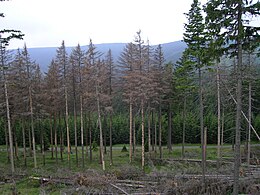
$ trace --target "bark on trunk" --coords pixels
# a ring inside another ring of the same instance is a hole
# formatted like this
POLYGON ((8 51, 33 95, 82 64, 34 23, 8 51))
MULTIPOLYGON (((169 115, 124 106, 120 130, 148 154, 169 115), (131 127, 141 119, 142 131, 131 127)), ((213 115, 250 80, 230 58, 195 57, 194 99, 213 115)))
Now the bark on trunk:
POLYGON ((183 121, 182 134, 182 159, 186 158, 185 157, 185 147, 184 149, 185 145, 185 140, 186 124, 186 95, 184 98, 183 113, 182 112, 183 117, 183 121))
POLYGON ((158 117, 159 125, 159 158, 162 159, 162 123, 161 108, 161 103, 160 101, 159 110, 159 119, 158 117))
POLYGON ((7 82, 5 77, 5 73, 3 73, 4 75, 4 85, 5 93, 6 109, 7 121, 8 127, 9 143, 9 152, 10 156, 11 170, 12 174, 14 174, 15 170, 14 166, 14 162, 13 145, 13 140, 11 126, 11 121, 9 107, 9 99, 7 86, 7 82))
POLYGON ((129 163, 132 163, 132 151, 133 147, 132 142, 133 139, 132 138, 133 136, 132 135, 133 129, 132 131, 133 123, 132 125, 133 120, 132 109, 132 100, 130 96, 129 111, 129 163))
POLYGON ((205 185, 205 175, 206 167, 204 151, 204 118, 203 98, 202 83, 202 79, 201 68, 199 68, 199 94, 200 110, 200 126, 201 134, 201 138, 202 158, 202 187, 204 191, 205 185))
POLYGON ((112 143, 113 145, 112 140, 112 114, 110 111, 109 115, 110 121, 109 119, 109 124, 110 138, 110 165, 113 165, 113 161, 112 148, 112 143))
POLYGON ((85 163, 84 150, 84 131, 83 116, 83 99, 81 94, 80 96, 80 122, 81 138, 81 151, 82 155, 81 153, 82 159, 82 165, 83 169, 85 167, 85 163))
POLYGON ((100 97, 99 97, 100 95, 99 94, 98 85, 96 85, 96 90, 97 102, 98 118, 99 127, 100 135, 100 148, 101 160, 102 164, 102 168, 105 172, 105 164, 104 155, 103 142, 102 127, 101 117, 100 104, 100 97))
POLYGON ((234 177, 233 194, 236 195, 239 193, 239 181, 240 161, 240 147, 241 127, 241 121, 242 101, 242 75, 241 71, 242 63, 242 50, 241 33, 243 29, 242 22, 242 7, 241 2, 238 6, 238 38, 237 42, 238 46, 238 54, 237 73, 237 91, 236 89, 237 95, 236 115, 236 126, 235 141, 234 166, 234 177))
POLYGON ((32 90, 30 85, 29 87, 29 95, 30 109, 31 125, 32 138, 33 154, 34 164, 34 168, 37 168, 37 164, 36 151, 35 133, 34 126, 34 122, 33 109, 32 94, 32 90))
POLYGON ((220 162, 220 144, 221 138, 220 140, 221 136, 221 112, 220 108, 221 104, 220 97, 220 77, 219 68, 219 64, 217 61, 217 100, 218 114, 217 119, 218 123, 217 138, 217 167, 219 170, 220 162))
POLYGON ((145 137, 144 120, 145 122, 144 113, 144 101, 142 98, 141 103, 141 115, 142 121, 141 125, 142 133, 142 169, 144 169, 145 163, 145 145, 144 147, 145 143, 145 139, 144 135, 145 137))
POLYGON ((24 166, 27 167, 27 163, 26 150, 26 143, 25 132, 24 121, 23 120, 21 121, 22 125, 22 130, 23 144, 23 154, 24 162, 24 166))

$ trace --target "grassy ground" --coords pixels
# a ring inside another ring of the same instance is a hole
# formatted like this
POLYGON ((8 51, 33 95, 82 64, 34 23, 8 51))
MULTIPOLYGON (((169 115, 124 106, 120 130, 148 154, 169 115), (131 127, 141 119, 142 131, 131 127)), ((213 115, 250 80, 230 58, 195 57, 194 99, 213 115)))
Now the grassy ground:
MULTIPOLYGON (((0 146, 0 169, 1 173, 0 180, 0 194, 42 194, 46 193, 53 194, 62 194, 62 190, 66 188, 66 185, 61 183, 49 184, 45 186, 35 179, 30 179, 33 177, 58 178, 75 178, 76 175, 92 170, 103 173, 102 168, 99 162, 99 151, 93 151, 93 159, 91 163, 89 159, 85 159, 85 167, 82 166, 82 161, 80 149, 79 147, 79 162, 77 167, 75 151, 71 155, 71 167, 69 167, 66 153, 63 154, 63 160, 60 159, 60 154, 58 154, 57 164, 55 158, 51 158, 51 151, 45 151, 45 166, 43 163, 43 159, 39 150, 38 153, 37 160, 38 168, 33 168, 33 158, 28 155, 26 160, 27 164, 25 167, 24 163, 22 150, 19 150, 19 158, 15 160, 15 167, 16 171, 14 176, 12 177, 10 169, 10 164, 8 161, 5 146, 0 146)), ((107 154, 105 155, 106 167, 105 173, 124 178, 125 174, 136 174, 143 173, 152 175, 157 172, 166 172, 174 174, 200 174, 201 170, 200 163, 191 163, 184 161, 175 161, 172 163, 164 163, 164 161, 158 161, 159 155, 157 147, 157 153, 152 152, 150 156, 147 152, 146 155, 146 164, 144 173, 141 168, 141 148, 138 147, 132 164, 129 165, 129 152, 120 152, 124 145, 115 145, 113 148, 113 165, 110 165, 109 158, 109 147, 107 150, 107 154)), ((188 145, 185 149, 185 158, 190 159, 201 159, 201 148, 197 145, 188 145)), ((181 159, 181 145, 175 145, 170 153, 164 146, 163 149, 163 160, 172 159, 181 159)), ((210 173, 220 171, 226 172, 226 170, 232 171, 232 165, 226 165, 221 167, 221 169, 217 170, 215 165, 209 165, 206 170, 210 173)), ((207 153, 207 160, 216 160, 216 147, 214 145, 208 146, 207 153)), ((223 159, 230 159, 233 155, 232 146, 225 146, 222 150, 223 159)))

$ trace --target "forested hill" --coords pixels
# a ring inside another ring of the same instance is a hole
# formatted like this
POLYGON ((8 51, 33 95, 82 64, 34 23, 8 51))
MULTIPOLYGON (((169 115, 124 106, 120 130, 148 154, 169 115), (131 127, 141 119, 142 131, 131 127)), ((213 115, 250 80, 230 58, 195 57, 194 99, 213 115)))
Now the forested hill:
MULTIPOLYGON (((35 60, 40 66, 43 72, 47 72, 48 67, 51 61, 55 56, 57 47, 44 47, 42 48, 29 48, 28 50, 30 54, 32 60, 35 60)), ((161 44, 163 49, 164 55, 166 62, 170 61, 174 63, 175 62, 180 58, 182 53, 186 46, 185 42, 179 41, 175 41, 177 42, 173 42, 162 44, 161 44)), ((102 44, 95 44, 95 47, 96 45, 98 51, 105 54, 109 49, 111 49, 114 60, 115 64, 116 63, 119 56, 126 44, 127 43, 106 43, 102 44)), ((68 54, 69 54, 74 47, 66 47, 68 54)), ((87 49, 87 46, 82 46, 82 49, 85 50, 87 49)))

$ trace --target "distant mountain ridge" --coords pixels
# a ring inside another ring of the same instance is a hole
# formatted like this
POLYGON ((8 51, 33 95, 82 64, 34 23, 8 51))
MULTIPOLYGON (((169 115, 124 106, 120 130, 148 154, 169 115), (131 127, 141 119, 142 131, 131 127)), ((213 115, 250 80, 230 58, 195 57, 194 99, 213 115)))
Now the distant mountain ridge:
MULTIPOLYGON (((43 47, 41 48, 28 48, 28 51, 30 55, 32 60, 34 60, 39 64, 41 69, 43 72, 47 72, 52 59, 54 59, 56 55, 56 53, 57 47, 43 47)), ((181 57, 182 53, 186 47, 186 44, 182 41, 174 41, 176 42, 164 43, 166 44, 161 44, 166 62, 170 62, 170 61, 174 63, 181 57)), ((95 44, 96 47, 98 51, 104 54, 106 54, 107 53, 109 49, 111 49, 114 61, 115 65, 116 64, 119 57, 124 48, 127 43, 105 43, 103 44, 95 44)), ((71 52, 75 47, 66 47, 66 50, 69 55, 71 52)), ((85 46, 81 46, 82 50, 86 51, 88 46, 86 44, 85 46)), ((155 47, 158 45, 154 45, 151 47, 155 47)))

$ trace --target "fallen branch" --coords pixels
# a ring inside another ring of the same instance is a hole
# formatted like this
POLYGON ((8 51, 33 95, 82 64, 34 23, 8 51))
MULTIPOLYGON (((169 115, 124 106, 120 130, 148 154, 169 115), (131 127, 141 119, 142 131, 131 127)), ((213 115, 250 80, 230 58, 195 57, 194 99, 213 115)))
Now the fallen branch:
POLYGON ((129 195, 126 191, 116 185, 115 185, 111 183, 109 183, 109 184, 122 192, 127 195, 129 195))

